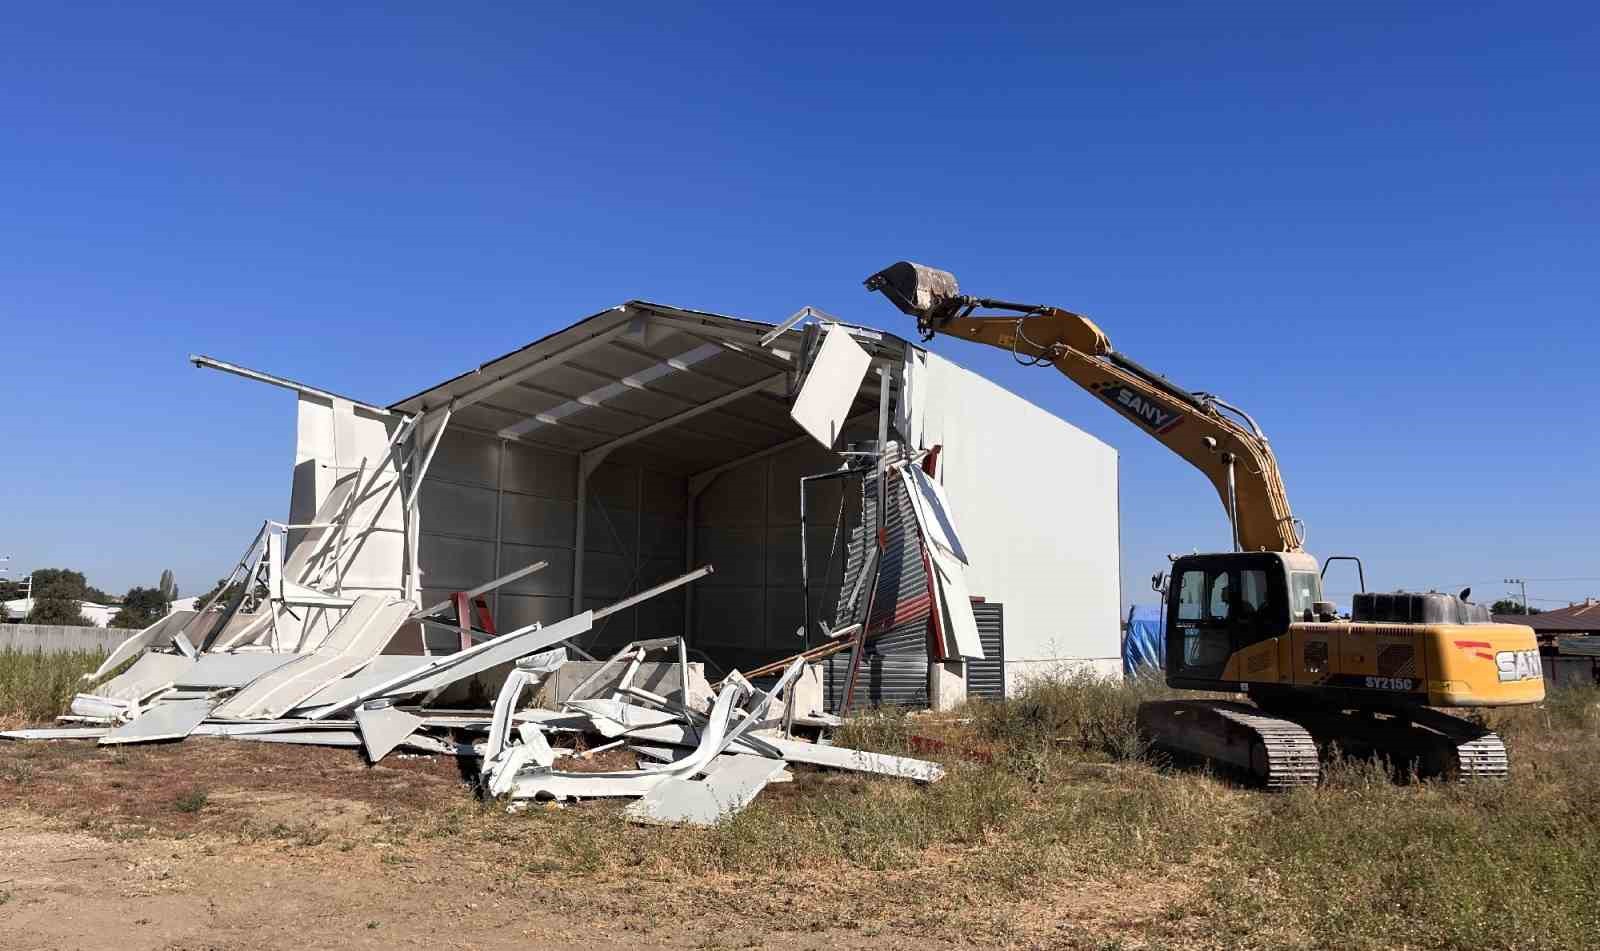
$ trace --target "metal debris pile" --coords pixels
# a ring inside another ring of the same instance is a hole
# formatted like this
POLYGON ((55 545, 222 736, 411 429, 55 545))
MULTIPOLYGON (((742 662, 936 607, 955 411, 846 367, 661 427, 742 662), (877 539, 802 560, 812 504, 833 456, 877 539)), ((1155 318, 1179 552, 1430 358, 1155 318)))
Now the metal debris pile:
MULTIPOLYGON (((678 636, 632 642, 601 662, 574 643, 600 619, 711 573, 709 565, 606 607, 492 636, 458 620, 462 648, 448 654, 430 654, 425 634, 415 639, 423 653, 386 653, 450 604, 424 609, 385 594, 362 594, 333 606, 324 633, 293 612, 316 595, 273 586, 271 555, 252 562, 239 591, 225 605, 221 594, 199 612, 177 612, 126 640, 89 679, 95 686, 75 697, 61 727, 0 733, 13 740, 94 739, 107 746, 212 736, 244 741, 359 747, 374 764, 396 751, 475 758, 481 792, 510 803, 632 797, 624 813, 632 822, 710 826, 743 809, 769 783, 789 780, 789 765, 870 772, 928 783, 943 776, 936 763, 839 747, 800 738, 798 731, 821 733, 840 722, 824 711, 821 675, 805 654, 756 671, 777 676, 748 678, 735 671, 713 686, 678 636), (602 750, 626 749, 636 757, 636 769, 598 772, 563 769, 602 750), (463 688, 492 682, 506 672, 491 709, 450 707, 463 688), (294 616, 301 633, 288 650, 278 623, 294 616)), ((541 562, 485 585, 484 591, 544 567, 541 562)), ((469 597, 453 599, 467 616, 469 597)))

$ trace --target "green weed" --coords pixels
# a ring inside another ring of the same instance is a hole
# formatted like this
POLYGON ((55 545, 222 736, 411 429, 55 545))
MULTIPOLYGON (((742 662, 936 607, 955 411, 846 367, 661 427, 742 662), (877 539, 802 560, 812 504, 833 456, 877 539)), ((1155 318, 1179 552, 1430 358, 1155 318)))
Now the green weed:
POLYGON ((191 814, 200 812, 207 804, 209 800, 208 792, 200 788, 190 788, 179 793, 173 800, 173 806, 178 812, 191 814))
POLYGON ((48 654, 41 651, 20 651, 7 649, 0 652, 0 721, 17 725, 47 722, 64 711, 72 696, 82 689, 82 675, 96 669, 105 658, 102 651, 80 651, 48 654))

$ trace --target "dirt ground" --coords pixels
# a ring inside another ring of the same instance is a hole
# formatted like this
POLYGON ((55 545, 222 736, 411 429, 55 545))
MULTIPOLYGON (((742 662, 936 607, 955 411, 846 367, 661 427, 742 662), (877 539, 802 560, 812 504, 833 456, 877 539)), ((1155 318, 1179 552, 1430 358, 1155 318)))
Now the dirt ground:
MULTIPOLYGON (((445 949, 525 947, 596 950, 616 948, 937 948, 982 946, 1026 920, 1027 945, 1096 946, 1084 936, 1106 926, 1139 925, 1131 908, 1152 906, 1111 887, 1082 886, 1038 902, 997 910, 980 901, 928 907, 918 901, 914 873, 865 874, 852 881, 819 881, 774 874, 751 881, 728 876, 601 872, 526 865, 526 838, 538 829, 475 802, 454 761, 441 757, 397 758, 370 769, 354 751, 192 739, 179 745, 105 750, 83 741, 0 746, 0 948, 228 949, 414 947, 445 949)), ((604 806, 579 806, 595 824, 617 823, 604 806)), ((843 781, 812 773, 807 782, 843 781)))

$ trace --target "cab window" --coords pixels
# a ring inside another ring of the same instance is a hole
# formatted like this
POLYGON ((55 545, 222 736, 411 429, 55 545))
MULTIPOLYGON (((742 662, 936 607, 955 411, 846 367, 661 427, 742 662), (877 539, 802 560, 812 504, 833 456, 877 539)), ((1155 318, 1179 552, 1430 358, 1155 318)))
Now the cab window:
POLYGON ((1290 593, 1291 619, 1300 620, 1312 609, 1314 602, 1322 600, 1322 593, 1319 575, 1314 572, 1296 571, 1290 573, 1289 579, 1290 593))
POLYGON ((1178 619, 1195 621, 1202 619, 1205 584, 1205 576, 1203 571, 1185 571, 1181 578, 1179 590, 1179 604, 1178 619))
POLYGON ((1207 618, 1211 620, 1227 620, 1231 616, 1232 596, 1229 573, 1225 571, 1213 575, 1209 589, 1207 618))
POLYGON ((1247 615, 1256 615, 1261 613, 1268 603, 1267 572, 1260 569, 1247 569, 1240 572, 1240 596, 1239 603, 1247 615))

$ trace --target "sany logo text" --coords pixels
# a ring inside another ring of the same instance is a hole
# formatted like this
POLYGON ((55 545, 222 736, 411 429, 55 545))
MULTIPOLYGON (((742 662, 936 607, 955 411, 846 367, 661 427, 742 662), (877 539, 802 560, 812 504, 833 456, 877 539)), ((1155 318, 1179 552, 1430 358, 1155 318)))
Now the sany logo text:
POLYGON ((1542 668, 1537 649, 1530 650, 1502 651, 1496 653, 1495 658, 1499 681, 1508 682, 1542 678, 1542 668))
POLYGON ((1124 412, 1153 430, 1160 431, 1172 424, 1178 419, 1178 414, 1143 396, 1126 387, 1119 386, 1114 388, 1111 395, 1113 400, 1124 412))

